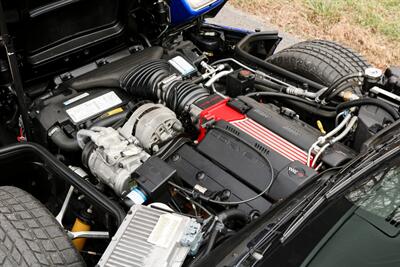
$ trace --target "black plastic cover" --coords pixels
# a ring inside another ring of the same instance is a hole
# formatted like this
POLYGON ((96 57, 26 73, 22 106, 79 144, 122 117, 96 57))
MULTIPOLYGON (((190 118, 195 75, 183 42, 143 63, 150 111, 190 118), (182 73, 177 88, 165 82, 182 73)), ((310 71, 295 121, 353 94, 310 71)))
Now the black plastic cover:
POLYGON ((216 129, 210 130, 198 146, 198 150, 209 158, 218 163, 226 169, 240 181, 256 192, 260 193, 272 179, 270 175, 270 168, 264 157, 268 159, 273 167, 276 180, 267 197, 277 200, 287 197, 301 186, 307 179, 316 174, 315 170, 304 165, 297 161, 293 162, 272 149, 259 142, 249 135, 232 125, 224 121, 218 121, 216 126, 230 132, 234 137, 216 129), (240 137, 238 138, 245 140, 246 144, 234 136, 240 137), (252 144, 251 148, 248 144, 252 144), (263 158, 260 154, 264 154, 263 158))
MULTIPOLYGON (((192 187, 199 185, 207 189, 206 194, 210 195, 211 194, 221 192, 228 189, 231 194, 230 198, 226 201, 238 201, 250 198, 258 194, 256 190, 252 189, 243 182, 230 173, 230 171, 221 167, 200 153, 194 148, 188 145, 184 145, 168 159, 168 163, 177 170, 177 176, 183 180, 187 184, 192 187)), ((248 203, 239 205, 239 208, 248 213, 254 211, 260 213, 264 212, 270 208, 271 204, 272 203, 265 198, 261 197, 248 203)), ((264 176, 262 179, 265 187, 267 180, 264 176)), ((225 149, 221 145, 219 149, 225 149)))
POLYGON ((383 129, 385 124, 392 121, 392 116, 384 110, 378 107, 374 106, 367 106, 369 105, 360 107, 358 114, 358 122, 357 129, 355 133, 354 143, 354 147, 358 152, 362 149, 364 142, 383 129))
POLYGON ((150 158, 143 163, 135 172, 132 177, 142 190, 146 192, 152 199, 156 199, 165 198, 168 196, 168 192, 167 183, 171 178, 175 176, 176 170, 169 165, 158 157, 155 156, 150 158))
POLYGON ((75 90, 83 90, 92 88, 107 87, 117 88, 120 87, 120 79, 122 75, 135 66, 139 65, 153 59, 160 59, 163 54, 163 49, 160 47, 151 47, 111 63, 102 66, 97 69, 76 78, 70 80, 64 83, 64 86, 71 88, 75 90))

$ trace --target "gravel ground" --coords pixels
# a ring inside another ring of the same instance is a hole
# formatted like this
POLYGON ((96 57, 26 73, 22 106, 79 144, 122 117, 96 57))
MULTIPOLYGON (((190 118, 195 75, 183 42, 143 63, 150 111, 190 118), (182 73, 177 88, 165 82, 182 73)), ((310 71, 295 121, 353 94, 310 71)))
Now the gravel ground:
MULTIPOLYGON (((216 17, 208 20, 209 22, 217 24, 225 25, 233 27, 248 29, 253 30, 257 29, 264 30, 278 30, 276 26, 269 24, 267 24, 256 17, 239 10, 228 4, 220 11, 220 12, 216 17)), ((280 36, 284 38, 277 49, 280 50, 301 41, 300 39, 284 32, 279 32, 280 36)))

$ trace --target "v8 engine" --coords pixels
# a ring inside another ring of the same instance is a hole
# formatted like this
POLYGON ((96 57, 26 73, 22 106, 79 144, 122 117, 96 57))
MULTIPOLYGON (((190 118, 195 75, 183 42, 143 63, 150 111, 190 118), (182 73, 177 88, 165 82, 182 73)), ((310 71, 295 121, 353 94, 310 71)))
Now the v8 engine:
MULTIPOLYGON (((311 149, 322 136, 320 131, 300 119, 298 113, 288 107, 280 107, 272 103, 261 103, 247 96, 229 97, 220 92, 197 83, 189 75, 197 69, 182 54, 169 59, 151 59, 135 66, 127 68, 118 79, 123 90, 90 96, 90 92, 78 93, 72 88, 70 97, 59 97, 65 115, 54 125, 41 124, 43 128, 49 129, 49 135, 54 141, 55 129, 63 129, 63 135, 74 134, 81 150, 83 163, 99 181, 113 189, 116 195, 130 203, 141 204, 150 201, 156 201, 159 196, 168 194, 159 190, 165 190, 168 182, 188 186, 205 198, 223 204, 236 203, 243 212, 254 217, 266 211, 275 202, 287 197, 318 173, 318 169, 340 166, 355 157, 355 151, 340 143, 332 143, 318 159, 311 149), (99 114, 91 113, 86 117, 76 118, 76 110, 88 109, 93 105, 98 105, 99 114), (160 175, 142 177, 151 168, 159 168, 160 175), (156 164, 145 164, 151 157, 165 160, 162 165, 158 159, 156 164), (116 100, 107 100, 102 110, 101 102, 105 96, 111 94, 116 100), (141 100, 134 104, 126 102, 130 97, 141 100), (125 100, 118 96, 129 96, 125 100), (122 119, 129 114, 129 119, 122 119)), ((219 75, 231 73, 227 65, 210 66, 203 61, 198 67, 205 69, 204 77, 211 76, 210 80, 219 75)), ((46 106, 37 118, 47 117, 46 112, 54 110, 46 106)), ((62 107, 56 102, 50 105, 62 107)), ((70 80, 69 84, 78 83, 70 80)))

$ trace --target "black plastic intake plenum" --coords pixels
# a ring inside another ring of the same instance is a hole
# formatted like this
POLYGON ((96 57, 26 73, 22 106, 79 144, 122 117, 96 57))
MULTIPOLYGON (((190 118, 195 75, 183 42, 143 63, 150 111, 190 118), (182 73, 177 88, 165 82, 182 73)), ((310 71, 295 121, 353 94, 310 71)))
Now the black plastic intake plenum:
POLYGON ((121 77, 121 88, 135 96, 151 100, 160 100, 166 104, 166 106, 178 114, 181 114, 186 111, 191 104, 210 95, 209 91, 201 86, 188 81, 184 81, 176 78, 169 79, 174 73, 172 66, 165 60, 152 60, 134 67, 121 77))

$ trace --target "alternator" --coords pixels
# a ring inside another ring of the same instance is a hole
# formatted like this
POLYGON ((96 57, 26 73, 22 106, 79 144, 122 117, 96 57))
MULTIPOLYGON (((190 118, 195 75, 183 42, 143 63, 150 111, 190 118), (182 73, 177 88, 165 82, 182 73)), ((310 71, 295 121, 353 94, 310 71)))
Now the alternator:
POLYGON ((82 158, 85 165, 90 169, 91 173, 114 190, 117 195, 122 196, 131 190, 132 184, 131 174, 146 160, 151 156, 139 145, 139 141, 133 136, 125 136, 119 131, 112 128, 94 127, 90 130, 82 130, 78 132, 78 140, 80 147, 84 149, 82 158))
MULTIPOLYGON (((182 123, 177 118, 175 113, 171 110, 163 105, 159 104, 148 103, 141 106, 134 112, 129 120, 124 127, 125 128, 130 126, 135 129, 135 136, 140 142, 143 147, 148 151, 154 152, 158 151, 159 145, 160 145, 170 140, 183 131, 182 123)), ((130 131, 127 131, 122 130, 127 133, 130 131)))

